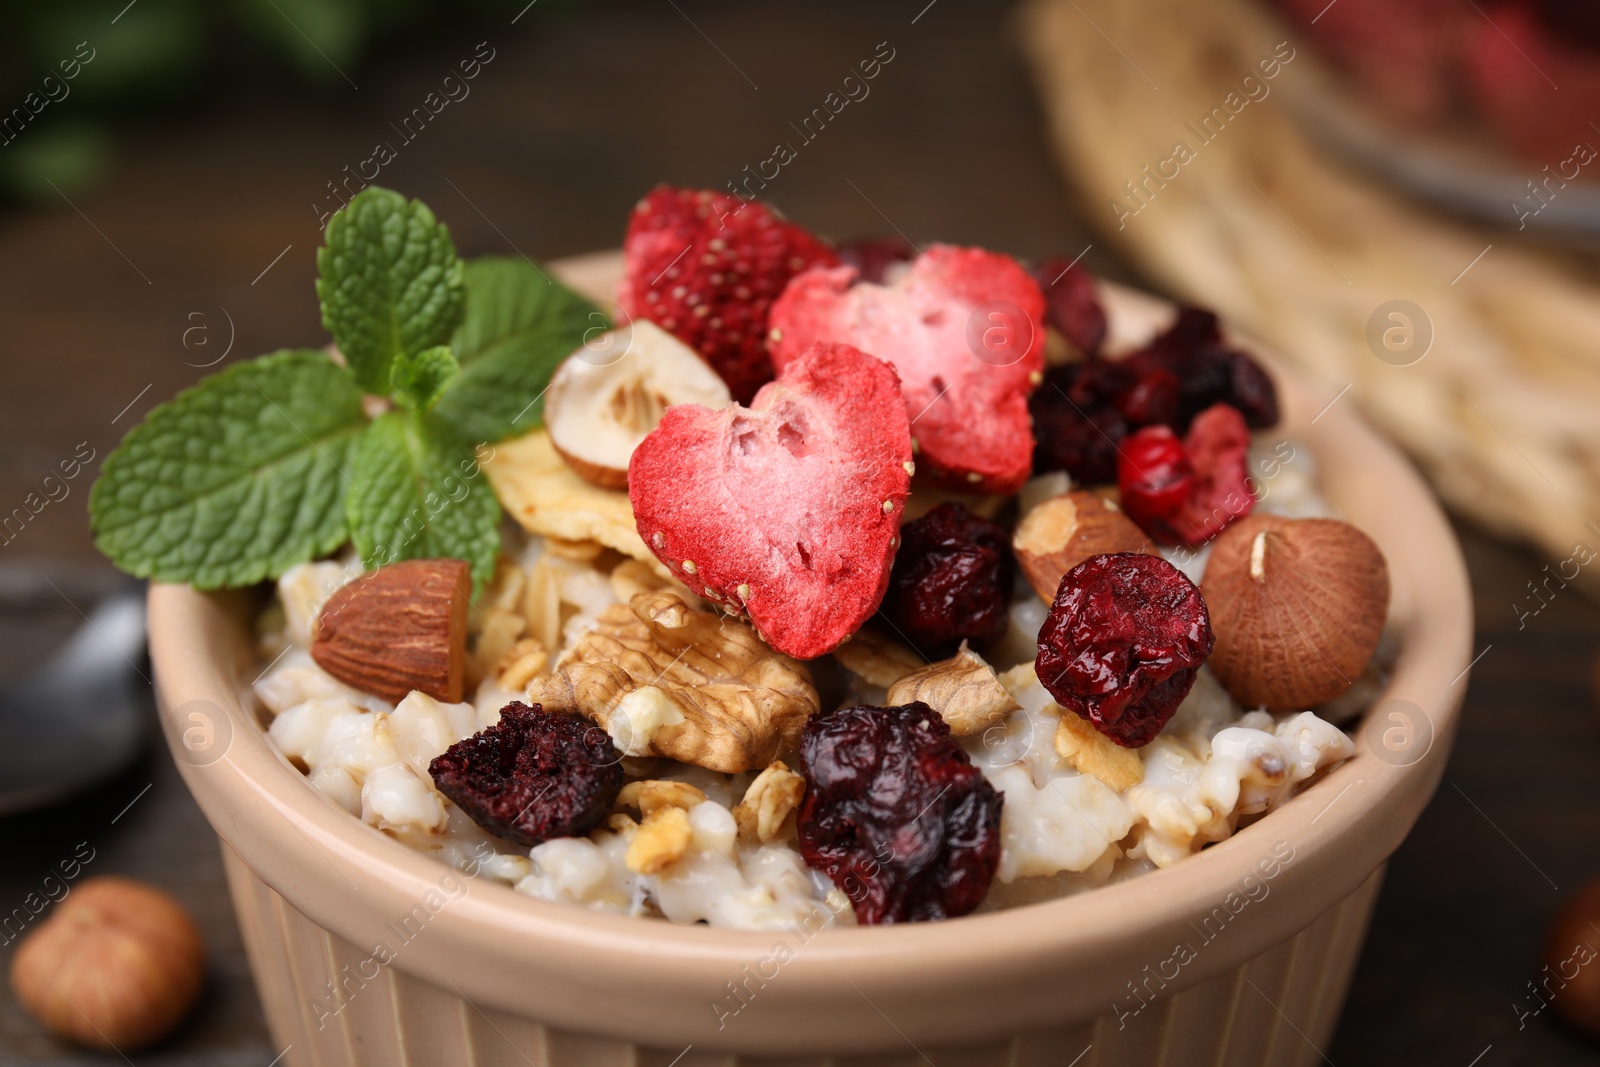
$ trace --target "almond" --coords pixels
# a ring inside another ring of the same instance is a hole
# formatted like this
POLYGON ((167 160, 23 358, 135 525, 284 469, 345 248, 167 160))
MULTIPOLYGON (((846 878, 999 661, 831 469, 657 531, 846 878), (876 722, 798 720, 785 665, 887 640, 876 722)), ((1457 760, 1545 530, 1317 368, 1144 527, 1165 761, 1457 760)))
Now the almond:
POLYGON ((1084 560, 1094 555, 1125 552, 1159 554, 1152 540, 1111 501, 1093 492, 1075 491, 1042 502, 1027 513, 1017 527, 1013 541, 1014 552, 1027 580, 1041 598, 1048 603, 1053 601, 1063 576, 1084 560))
POLYGON ((404 561, 386 565, 338 590, 329 600, 319 616, 311 654, 318 666, 348 685, 396 703, 415 689, 446 703, 461 702, 464 688, 466 623, 471 587, 470 568, 463 560, 437 559, 404 561))
POLYGON ((1214 543, 1201 586, 1215 635, 1215 647, 1208 665, 1230 694, 1243 705, 1277 711, 1310 708, 1342 694, 1362 675, 1375 650, 1386 621, 1390 590, 1386 561, 1375 543, 1355 526, 1331 519, 1294 519, 1258 513, 1234 522, 1214 543))

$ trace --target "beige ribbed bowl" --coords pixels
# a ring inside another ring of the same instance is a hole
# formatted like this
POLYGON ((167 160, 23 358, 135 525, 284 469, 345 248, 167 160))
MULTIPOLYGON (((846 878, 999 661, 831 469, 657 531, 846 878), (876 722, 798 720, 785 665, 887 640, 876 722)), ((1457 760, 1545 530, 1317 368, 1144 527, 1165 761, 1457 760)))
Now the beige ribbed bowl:
MULTIPOLYGON (((186 781, 220 838, 238 918, 273 1035, 291 1064, 534 1065, 538 1067, 881 1064, 1114 1066, 1316 1063, 1333 1032, 1386 863, 1436 788, 1449 751, 1470 653, 1471 603, 1462 561, 1448 525, 1415 472, 1344 404, 1318 414, 1306 392, 1280 373, 1285 435, 1313 448, 1325 495, 1379 542, 1390 564, 1401 653, 1385 700, 1410 701, 1422 714, 1369 714, 1357 737, 1357 755, 1272 814, 1172 868, 1055 902, 939 923, 793 934, 737 932, 596 914, 531 899, 500 885, 472 881, 384 836, 324 800, 266 741, 247 691, 260 666, 251 659, 247 598, 158 585, 150 591, 151 644, 166 734, 186 781)), ((1116 289, 1107 294, 1118 333, 1146 331, 1171 311, 1152 299, 1116 289)), ((570 283, 598 297, 612 292, 620 261, 609 253, 560 265, 570 283)))

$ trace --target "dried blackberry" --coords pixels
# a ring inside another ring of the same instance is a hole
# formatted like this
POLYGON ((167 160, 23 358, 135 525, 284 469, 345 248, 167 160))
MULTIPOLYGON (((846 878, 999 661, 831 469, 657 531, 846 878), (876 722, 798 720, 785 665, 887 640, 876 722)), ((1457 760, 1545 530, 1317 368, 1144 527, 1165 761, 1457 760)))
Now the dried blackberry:
POLYGON ((810 867, 822 871, 852 900, 858 921, 864 924, 935 920, 968 914, 984 900, 1000 860, 1002 798, 951 735, 941 716, 921 702, 893 708, 853 707, 812 716, 801 735, 800 766, 808 784, 797 822, 801 856, 810 867))
POLYGON ((1091 357, 1098 355, 1107 331, 1107 318, 1099 300, 1093 276, 1086 270, 1061 257, 1047 257, 1034 265, 1031 272, 1046 297, 1047 305, 1047 323, 1061 333, 1071 346, 1081 354, 1091 357))
POLYGON ((619 755, 606 731, 581 717, 544 712, 540 706, 513 701, 502 710, 499 723, 451 746, 431 762, 428 770, 437 788, 486 831, 528 847, 553 838, 586 835, 610 814, 622 786, 624 777, 619 755))
POLYGON ((1250 356, 1225 344, 1216 314, 1203 309, 1183 306, 1171 327, 1121 362, 1138 378, 1164 371, 1178 378, 1179 388, 1174 418, 1166 421, 1180 434, 1186 431, 1195 416, 1216 403, 1226 403, 1240 411, 1251 429, 1263 429, 1277 424, 1279 413, 1275 388, 1269 376, 1250 356))
POLYGON ((1211 654, 1214 640, 1206 604, 1192 582, 1163 558, 1144 554, 1118 553, 1090 557, 1065 575, 1039 636, 1036 672, 1041 683, 1059 703, 1091 721, 1104 734, 1124 747, 1139 747, 1154 739, 1190 690, 1201 663, 1211 654))
POLYGON ((901 542, 880 611, 900 633, 923 653, 935 658, 953 652, 963 639, 986 643, 1003 637, 1008 624, 1008 605, 1016 569, 1008 534, 1002 527, 976 516, 960 503, 947 502, 901 528, 901 542))
POLYGON ((1116 481, 1118 446, 1133 428, 1117 404, 1117 398, 1135 382, 1118 361, 1088 360, 1049 368, 1042 383, 1029 398, 1036 440, 1034 460, 1034 473, 1064 469, 1082 484, 1100 484, 1116 481))

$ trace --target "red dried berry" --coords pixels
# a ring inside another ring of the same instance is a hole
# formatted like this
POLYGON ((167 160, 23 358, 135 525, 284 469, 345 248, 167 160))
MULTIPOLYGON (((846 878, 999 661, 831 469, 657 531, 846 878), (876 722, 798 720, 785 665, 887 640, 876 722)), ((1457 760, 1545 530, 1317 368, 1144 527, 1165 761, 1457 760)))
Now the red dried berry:
POLYGON ((1043 686, 1061 705, 1090 720, 1104 735, 1124 747, 1139 747, 1154 739, 1189 692, 1201 664, 1212 652, 1214 641, 1207 608, 1196 586, 1175 567, 1160 557, 1133 552, 1092 556, 1065 574, 1039 637, 1035 670, 1043 686))
POLYGON ((1193 491, 1177 519, 1176 528, 1184 544, 1197 546, 1208 542, 1234 521, 1254 510, 1255 498, 1249 483, 1249 459, 1250 433, 1241 414, 1229 405, 1219 403, 1200 413, 1192 422, 1184 440, 1184 449, 1195 474, 1193 491))
POLYGON ((761 386, 775 377, 767 346, 768 317, 771 306, 793 276, 813 266, 832 266, 838 262, 832 249, 802 228, 787 221, 763 203, 724 193, 659 186, 640 200, 630 218, 624 242, 624 275, 617 301, 628 314, 649 319, 696 350, 724 378, 735 400, 747 404, 761 386))
POLYGON ((884 284, 892 267, 914 260, 917 254, 916 249, 903 238, 896 236, 861 238, 838 243, 835 248, 840 264, 856 268, 862 280, 876 284, 884 284))
POLYGON ((1167 425, 1147 426, 1125 439, 1119 456, 1118 479, 1121 506, 1125 514, 1147 533, 1166 544, 1179 543, 1183 540, 1175 531, 1174 524, 1190 498, 1195 484, 1195 472, 1183 444, 1167 425))
POLYGON ((540 706, 513 702, 504 707, 498 724, 455 744, 431 762, 428 770, 437 788, 486 831, 529 848, 551 838, 585 836, 609 815, 624 782, 620 756, 606 731, 581 717, 544 712, 540 706))
POLYGON ((952 653, 963 639, 983 643, 1003 637, 1008 624, 1008 606, 1016 569, 1008 534, 1002 527, 976 516, 960 503, 947 501, 900 529, 902 540, 880 610, 890 623, 919 650, 933 658, 952 653))
POLYGON ((826 874, 852 901, 859 923, 872 924, 946 919, 970 913, 986 896, 1000 860, 1002 798, 955 740, 941 717, 924 703, 894 707, 851 707, 813 716, 803 728, 799 763, 808 786, 797 817, 800 852, 807 865, 826 874))
POLYGON ((1060 332, 1074 349, 1088 357, 1098 355, 1107 331, 1107 318, 1099 299, 1094 277, 1086 270, 1061 257, 1048 257, 1034 264, 1030 272, 1043 290, 1047 303, 1046 317, 1048 324, 1060 332))

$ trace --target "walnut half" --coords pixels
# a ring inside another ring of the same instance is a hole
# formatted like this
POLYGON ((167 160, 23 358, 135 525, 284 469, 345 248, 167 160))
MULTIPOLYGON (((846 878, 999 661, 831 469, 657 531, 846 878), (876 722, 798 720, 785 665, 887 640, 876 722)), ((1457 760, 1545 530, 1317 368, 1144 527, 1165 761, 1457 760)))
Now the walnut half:
POLYGON ((597 628, 581 637, 550 674, 532 679, 527 696, 550 711, 584 714, 606 728, 626 755, 659 755, 726 773, 762 768, 795 746, 803 722, 819 709, 819 700, 806 666, 768 647, 748 625, 718 614, 694 610, 673 590, 639 593, 626 605, 612 605, 599 616, 597 628))

